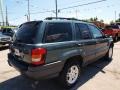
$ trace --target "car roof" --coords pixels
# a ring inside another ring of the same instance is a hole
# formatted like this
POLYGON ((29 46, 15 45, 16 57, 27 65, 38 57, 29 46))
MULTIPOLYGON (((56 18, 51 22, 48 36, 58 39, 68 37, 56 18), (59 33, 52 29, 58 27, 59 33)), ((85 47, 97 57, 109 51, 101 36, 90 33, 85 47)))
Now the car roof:
MULTIPOLYGON (((39 22, 52 23, 80 23, 93 25, 95 24, 87 22, 80 20, 73 20, 61 19, 53 19, 51 20, 41 20, 35 21, 25 22, 28 23, 39 22)), ((25 24, 24 22, 23 24, 25 24)))
POLYGON ((58 19, 54 20, 55 19, 51 20, 43 20, 43 22, 53 23, 51 22, 55 23, 59 22, 63 23, 61 22, 66 23, 82 23, 87 24, 91 24, 91 23, 78 20, 62 20, 58 19))

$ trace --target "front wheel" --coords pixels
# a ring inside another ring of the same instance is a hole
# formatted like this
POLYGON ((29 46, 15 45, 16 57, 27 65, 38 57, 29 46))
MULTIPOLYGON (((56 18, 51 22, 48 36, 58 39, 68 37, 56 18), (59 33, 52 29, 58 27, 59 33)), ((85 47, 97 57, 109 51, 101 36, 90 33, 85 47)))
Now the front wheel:
POLYGON ((117 34, 114 38, 114 41, 117 42, 118 41, 118 37, 117 34))
POLYGON ((60 81, 62 85, 68 88, 71 87, 76 83, 80 76, 80 73, 81 69, 79 63, 77 62, 72 61, 72 62, 67 63, 63 69, 63 70, 60 75, 59 77, 59 81, 60 81))

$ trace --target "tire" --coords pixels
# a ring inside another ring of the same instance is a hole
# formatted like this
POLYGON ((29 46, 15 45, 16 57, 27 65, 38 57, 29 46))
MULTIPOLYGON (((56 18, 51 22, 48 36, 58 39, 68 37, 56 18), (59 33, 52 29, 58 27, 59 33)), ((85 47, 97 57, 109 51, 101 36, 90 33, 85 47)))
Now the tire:
POLYGON ((113 48, 114 47, 110 46, 109 50, 106 55, 104 59, 108 61, 111 61, 112 60, 113 52, 113 48))
POLYGON ((69 88, 75 85, 78 80, 80 76, 81 68, 79 62, 74 61, 76 62, 74 62, 73 60, 72 62, 68 62, 64 67, 62 72, 60 74, 58 78, 59 81, 62 85, 63 86, 66 88, 69 88))
POLYGON ((114 41, 117 42, 118 41, 118 37, 117 34, 114 38, 114 41))

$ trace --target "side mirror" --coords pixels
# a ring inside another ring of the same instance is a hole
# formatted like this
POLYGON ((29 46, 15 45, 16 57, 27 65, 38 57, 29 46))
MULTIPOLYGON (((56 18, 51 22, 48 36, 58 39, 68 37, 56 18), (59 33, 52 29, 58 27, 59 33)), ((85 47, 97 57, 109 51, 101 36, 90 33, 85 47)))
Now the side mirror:
POLYGON ((109 35, 107 34, 105 34, 105 37, 109 37, 109 35))
POLYGON ((114 37, 110 36, 108 37, 112 38, 114 37))
POLYGON ((103 38, 108 38, 109 37, 106 33, 105 35, 104 33, 103 38))

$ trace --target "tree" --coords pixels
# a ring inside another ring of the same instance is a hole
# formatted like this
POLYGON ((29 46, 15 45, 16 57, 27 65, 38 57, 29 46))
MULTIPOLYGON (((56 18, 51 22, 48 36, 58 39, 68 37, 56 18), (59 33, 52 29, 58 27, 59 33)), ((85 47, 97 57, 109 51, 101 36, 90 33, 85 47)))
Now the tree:
POLYGON ((95 16, 94 21, 98 21, 98 18, 96 17, 95 16))
POLYGON ((104 20, 101 19, 100 22, 104 23, 104 20))
POLYGON ((110 20, 110 24, 114 24, 114 23, 113 19, 111 22, 110 20))
POLYGON ((97 19, 99 18, 96 17, 88 19, 88 21, 93 22, 95 22, 99 20, 97 19))
POLYGON ((104 20, 102 19, 100 20, 96 17, 92 17, 89 19, 85 19, 81 21, 90 22, 99 22, 104 23, 104 20))
POLYGON ((89 21, 92 22, 95 20, 92 18, 90 18, 89 21))
POLYGON ((120 22, 120 18, 116 20, 116 22, 120 22))

